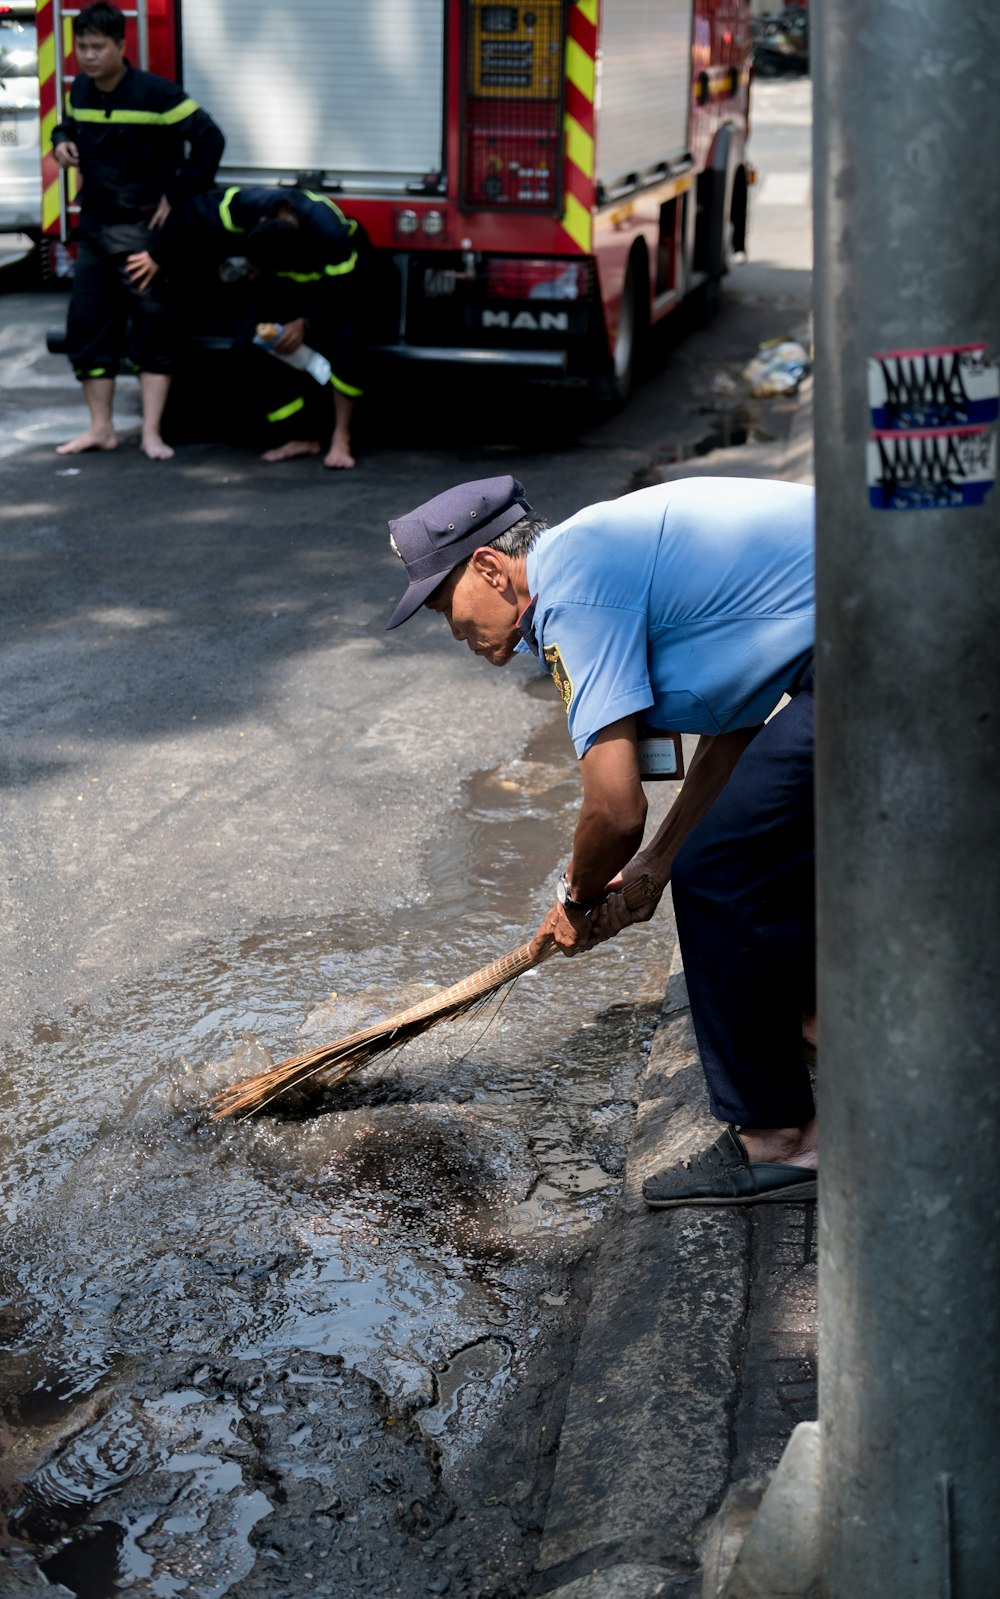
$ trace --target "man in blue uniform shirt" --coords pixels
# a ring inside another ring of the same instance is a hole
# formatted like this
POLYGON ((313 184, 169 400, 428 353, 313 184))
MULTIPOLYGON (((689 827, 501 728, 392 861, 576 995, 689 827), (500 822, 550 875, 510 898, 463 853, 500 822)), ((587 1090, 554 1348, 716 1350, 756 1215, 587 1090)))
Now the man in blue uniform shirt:
POLYGON ((562 695, 581 770, 583 801, 558 898, 535 935, 574 955, 653 915, 656 900, 630 912, 621 891, 638 877, 652 878, 658 894, 670 881, 685 975, 712 1111, 727 1127, 712 1148, 647 1180, 643 1192, 651 1207, 815 1198, 817 1126, 802 1037, 813 1030, 814 936, 812 791, 813 490, 796 485, 752 480, 694 479, 662 485, 585 509, 552 530, 534 516, 519 481, 502 477, 459 485, 390 524, 393 547, 407 568, 408 587, 387 625, 395 628, 423 605, 446 617, 455 638, 498 667, 526 648, 544 659, 562 695), (640 717, 661 728, 702 735, 680 794, 652 841, 643 845, 646 805, 640 773, 637 731, 640 717))

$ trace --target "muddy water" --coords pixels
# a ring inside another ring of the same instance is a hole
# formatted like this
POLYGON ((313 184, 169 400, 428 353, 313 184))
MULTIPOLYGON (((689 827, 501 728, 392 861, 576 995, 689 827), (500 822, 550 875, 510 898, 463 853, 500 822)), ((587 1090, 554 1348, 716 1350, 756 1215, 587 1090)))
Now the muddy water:
POLYGON ((622 1168, 636 1088, 663 990, 665 940, 638 932, 585 959, 555 961, 523 978, 492 1014, 435 1031, 308 1108, 278 1109, 242 1125, 209 1123, 204 1106, 218 1088, 296 1050, 377 1020, 520 943, 548 903, 542 888, 526 903, 522 885, 542 883, 564 857, 579 795, 563 729, 555 722, 522 760, 476 777, 427 864, 434 891, 425 903, 323 923, 288 921, 200 949, 86 1012, 37 1018, 34 1047, 15 1062, 3 1102, 2 1199, 7 1223, 0 1258, 0 1505, 9 1523, 0 1592, 44 1593, 37 1572, 84 1599, 102 1595, 481 1594, 518 1593, 533 1564, 589 1259, 622 1168))

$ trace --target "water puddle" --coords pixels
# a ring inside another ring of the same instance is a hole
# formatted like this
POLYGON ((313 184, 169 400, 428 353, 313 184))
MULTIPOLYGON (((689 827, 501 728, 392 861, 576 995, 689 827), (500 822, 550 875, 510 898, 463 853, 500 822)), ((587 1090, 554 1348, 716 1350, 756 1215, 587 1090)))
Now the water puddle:
POLYGON ((440 1435, 448 1424, 460 1415, 488 1403, 490 1395, 500 1391, 510 1371, 513 1353, 510 1344, 496 1339, 482 1339, 464 1349, 456 1351, 450 1360, 441 1364, 435 1373, 434 1403, 420 1414, 420 1427, 429 1436, 440 1435))
POLYGON ((738 406, 704 413, 703 430, 697 438, 673 443, 659 450, 633 478, 629 486, 634 490, 662 482, 661 470, 701 459, 717 451, 774 441, 773 435, 761 427, 758 420, 750 410, 738 406))
MULTIPOLYGON (((0 1100, 0 1202, 8 1222, 0 1252, 0 1428, 17 1441, 0 1464, 0 1535, 8 1518, 11 1550, 84 1599, 115 1593, 210 1599, 226 1594, 424 1592, 436 1554, 483 1591, 482 1528, 455 1513, 477 1449, 503 1460, 504 1416, 545 1348, 573 1333, 575 1270, 596 1241, 623 1166, 636 1089, 655 1024, 669 950, 650 933, 620 940, 585 961, 555 961, 521 979, 494 1016, 436 1030, 302 1110, 280 1106, 251 1122, 211 1124, 205 1112, 212 1093, 284 1056, 382 1017, 520 944, 547 907, 544 885, 526 906, 521 885, 549 881, 565 854, 580 792, 563 729, 554 727, 520 760, 476 777, 429 863, 434 893, 423 903, 321 923, 289 921, 188 951, 170 968, 109 995, 89 1013, 41 1016, 0 1100)), ((516 1570, 524 1534, 502 1504, 502 1487, 487 1530, 500 1570, 516 1570)))

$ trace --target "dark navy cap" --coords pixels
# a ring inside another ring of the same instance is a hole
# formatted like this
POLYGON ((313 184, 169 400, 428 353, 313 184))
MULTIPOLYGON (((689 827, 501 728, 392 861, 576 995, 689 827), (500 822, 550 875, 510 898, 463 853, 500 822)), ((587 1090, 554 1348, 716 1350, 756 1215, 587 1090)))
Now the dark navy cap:
POLYGON ((449 489, 405 515, 389 522, 391 545, 406 567, 409 585, 386 626, 389 631, 413 615, 455 567, 461 564, 479 547, 489 543, 526 515, 533 514, 522 484, 509 475, 465 483, 449 489))

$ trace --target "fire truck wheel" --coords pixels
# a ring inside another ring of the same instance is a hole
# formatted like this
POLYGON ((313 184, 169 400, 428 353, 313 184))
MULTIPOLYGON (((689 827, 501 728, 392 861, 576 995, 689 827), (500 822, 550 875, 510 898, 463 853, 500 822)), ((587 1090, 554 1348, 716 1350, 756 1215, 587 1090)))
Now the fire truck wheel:
POLYGON ((599 375, 594 384, 595 398, 602 407, 614 409, 624 405, 631 394, 643 341, 644 321, 644 302, 639 293, 639 274, 634 255, 629 262, 623 287, 618 330, 610 369, 599 375))

